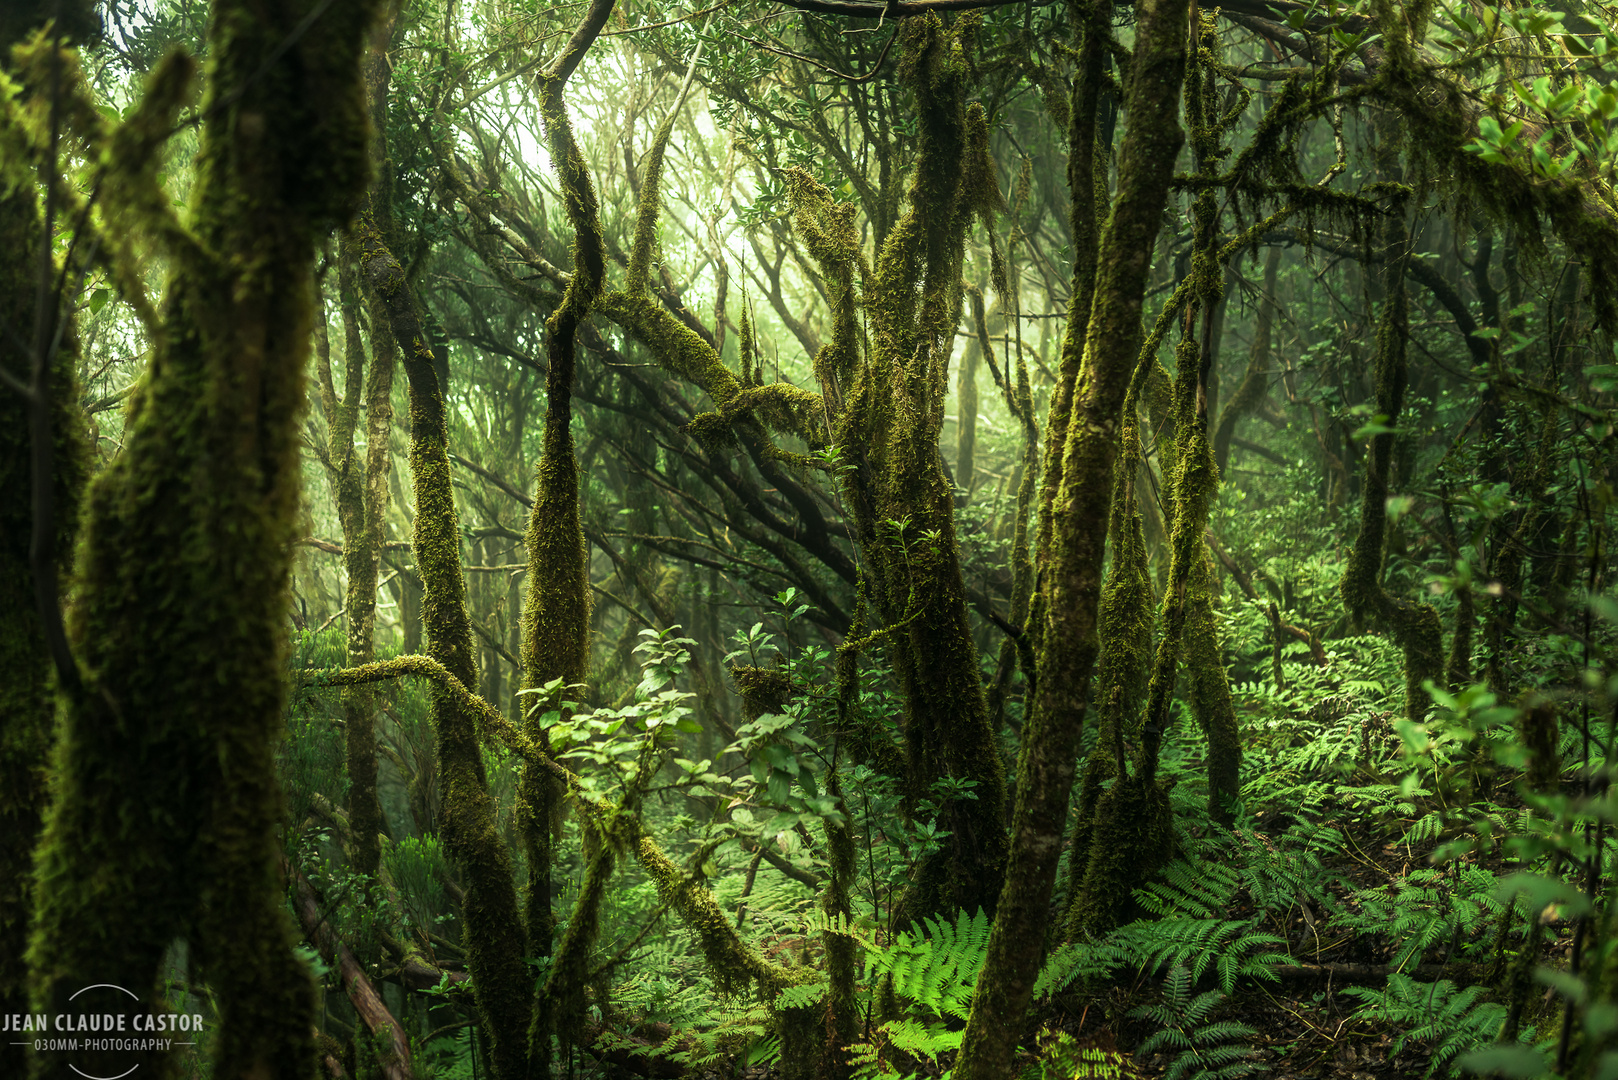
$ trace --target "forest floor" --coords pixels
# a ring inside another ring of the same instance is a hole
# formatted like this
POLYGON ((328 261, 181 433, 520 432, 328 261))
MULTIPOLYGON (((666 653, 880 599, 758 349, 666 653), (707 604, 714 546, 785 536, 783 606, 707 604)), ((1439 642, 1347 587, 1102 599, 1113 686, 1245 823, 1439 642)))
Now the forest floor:
MULTIPOLYGON (((1296 964, 1281 969, 1279 982, 1246 981, 1212 1013, 1212 1019, 1246 1024, 1257 1034, 1245 1040, 1255 1050, 1248 1060, 1255 1073, 1281 1080, 1375 1080, 1449 1075, 1449 1068, 1433 1068, 1434 1042, 1410 1037, 1398 1026, 1366 1016, 1365 1002, 1341 992, 1351 986, 1378 987, 1385 984, 1394 948, 1386 939, 1334 930, 1329 916, 1295 905, 1284 927, 1272 919, 1267 930, 1287 939, 1296 964)), ((1386 841, 1386 834, 1342 825, 1351 856, 1327 867, 1339 877, 1330 892, 1347 905, 1355 892, 1401 884, 1413 870, 1429 867, 1439 840, 1410 845, 1386 841)), ((1113 985, 1105 1002, 1092 1001, 1079 1015, 1051 1019, 1050 1027, 1068 1030, 1081 1045, 1110 1050, 1138 1046, 1155 1028, 1149 1021, 1126 1018, 1132 1009, 1155 999, 1156 979, 1140 976, 1133 982, 1113 985)), ((1489 963, 1445 961, 1445 950, 1433 949, 1412 976, 1426 983, 1446 978, 1461 988, 1490 981, 1489 963)), ((1525 1026, 1560 1025, 1561 1012, 1553 991, 1532 987, 1522 1021, 1525 1026)), ((1573 947, 1574 925, 1570 920, 1557 920, 1541 961, 1565 970, 1573 947)), ((1154 1080, 1167 1074, 1177 1055, 1173 1051, 1133 1057, 1134 1068, 1141 1080, 1154 1080)), ((1479 864, 1503 877, 1508 871, 1497 853, 1479 864)), ((1471 956, 1476 957, 1493 930, 1473 932, 1471 956)), ((1522 804, 1511 792, 1502 801, 1522 804)), ((1232 919, 1252 912, 1233 911, 1232 919)))

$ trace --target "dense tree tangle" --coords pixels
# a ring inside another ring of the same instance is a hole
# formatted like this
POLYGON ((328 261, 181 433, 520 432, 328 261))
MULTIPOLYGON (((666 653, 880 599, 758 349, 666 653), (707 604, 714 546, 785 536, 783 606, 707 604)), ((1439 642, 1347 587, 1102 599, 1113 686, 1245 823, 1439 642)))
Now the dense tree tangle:
POLYGON ((0 10, 0 1019, 4 1076, 545 1077, 566 1074, 815 1078, 1484 1074, 1595 1079, 1618 1070, 1618 919, 1608 764, 1618 732, 1618 610, 1610 586, 1618 457, 1618 11, 1606 5, 1154 0, 741 0, 681 7, 640 0, 289 1, 48 0, 0 10))

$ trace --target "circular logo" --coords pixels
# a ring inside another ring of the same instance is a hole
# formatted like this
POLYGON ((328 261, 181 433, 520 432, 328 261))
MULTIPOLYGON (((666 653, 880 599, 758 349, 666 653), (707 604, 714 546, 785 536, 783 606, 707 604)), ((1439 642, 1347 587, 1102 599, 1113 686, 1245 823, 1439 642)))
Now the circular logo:
POLYGON ((116 984, 105 983, 88 985, 70 996, 67 1009, 56 1013, 13 1014, 0 1018, 0 1030, 11 1044, 26 1046, 34 1053, 60 1056, 72 1072, 86 1080, 123 1080, 182 1046, 195 1046, 202 1034, 203 1016, 192 1013, 154 1012, 136 993, 116 984))

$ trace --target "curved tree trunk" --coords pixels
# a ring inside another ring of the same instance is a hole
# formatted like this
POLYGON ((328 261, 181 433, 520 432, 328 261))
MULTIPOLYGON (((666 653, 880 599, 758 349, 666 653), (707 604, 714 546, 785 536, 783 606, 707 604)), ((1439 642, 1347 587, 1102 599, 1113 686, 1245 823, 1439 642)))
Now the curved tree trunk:
MULTIPOLYGON (((461 700, 435 688, 431 707, 442 793, 441 836, 462 872, 465 885, 464 920, 467 961, 496 1080, 521 1080, 527 1068, 532 976, 525 962, 526 942, 507 847, 494 827, 495 807, 488 788, 475 715, 461 700)), ((422 608, 427 652, 467 688, 478 686, 459 546, 459 531, 447 451, 447 417, 434 355, 401 267, 388 248, 367 202, 353 229, 362 252, 362 270, 385 309, 395 340, 403 350, 403 365, 409 386, 411 417, 410 468, 414 483, 415 504, 413 548, 423 584, 422 608)))
MULTIPOLYGON (((583 679, 589 660, 590 583, 588 556, 579 511, 579 472, 570 426, 578 328, 588 315, 604 284, 605 264, 595 190, 572 132, 563 97, 566 81, 610 16, 615 0, 595 0, 561 55, 541 76, 541 109, 552 160, 559 173, 566 211, 575 233, 575 265, 561 303, 547 322, 546 416, 533 505, 526 534, 529 576, 522 618, 522 677, 524 689, 539 690, 555 679, 569 685, 583 679)), ((552 828, 561 797, 554 777, 532 762, 524 767, 519 792, 522 837, 527 857, 526 922, 529 945, 536 957, 550 958, 555 924, 552 908, 552 828)), ((559 1032, 570 1046, 582 1037, 584 981, 588 973, 588 953, 573 959, 563 953, 536 995, 529 1041, 529 1076, 549 1076, 555 1008, 568 1007, 567 1029, 559 1032)), ((593 940, 593 925, 582 936, 580 922, 596 918, 581 894, 564 948, 593 940)), ((611 866, 610 846, 603 844, 587 875, 585 891, 603 889, 611 866)), ((553 703, 535 698, 525 701, 534 711, 523 729, 543 752, 550 750, 538 713, 553 703)))

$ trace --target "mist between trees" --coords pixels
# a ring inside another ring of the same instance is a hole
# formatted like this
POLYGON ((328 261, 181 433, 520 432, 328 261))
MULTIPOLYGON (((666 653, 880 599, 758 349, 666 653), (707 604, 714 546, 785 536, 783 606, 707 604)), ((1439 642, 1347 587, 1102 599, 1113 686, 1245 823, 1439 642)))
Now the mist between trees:
POLYGON ((0 1014, 32 1036, 110 986, 131 1016, 203 1018, 189 1038, 9 1041, 0 1074, 21 1077, 618 1077, 831 1080, 1618 1075, 1618 932, 1608 760, 1618 725, 1612 490, 1618 471, 1618 33, 1612 6, 1188 0, 726 0, 707 6, 513 0, 27 0, 0 9, 0 1014))

